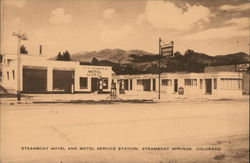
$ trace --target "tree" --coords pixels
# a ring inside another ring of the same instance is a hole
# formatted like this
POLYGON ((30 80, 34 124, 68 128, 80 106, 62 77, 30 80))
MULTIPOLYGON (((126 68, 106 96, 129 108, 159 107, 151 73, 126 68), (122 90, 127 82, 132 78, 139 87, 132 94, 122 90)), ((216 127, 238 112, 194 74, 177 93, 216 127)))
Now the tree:
POLYGON ((20 53, 23 54, 28 54, 28 52, 25 46, 23 44, 20 48, 20 53))
POLYGON ((70 55, 70 53, 66 50, 63 54, 64 61, 70 61, 71 60, 70 55))
POLYGON ((92 63, 93 64, 99 63, 98 62, 98 60, 94 57, 93 56, 92 63))
POLYGON ((57 59, 56 60, 62 61, 63 59, 63 57, 60 51, 57 56, 57 59))
POLYGON ((62 55, 61 52, 58 53, 57 58, 56 60, 63 61, 70 61, 71 60, 70 55, 70 54, 66 49, 65 53, 64 51, 62 55))
POLYGON ((182 54, 178 51, 177 50, 174 54, 174 56, 182 56, 182 54))
POLYGON ((190 49, 188 49, 185 53, 184 55, 192 55, 190 54, 194 53, 194 51, 190 49))

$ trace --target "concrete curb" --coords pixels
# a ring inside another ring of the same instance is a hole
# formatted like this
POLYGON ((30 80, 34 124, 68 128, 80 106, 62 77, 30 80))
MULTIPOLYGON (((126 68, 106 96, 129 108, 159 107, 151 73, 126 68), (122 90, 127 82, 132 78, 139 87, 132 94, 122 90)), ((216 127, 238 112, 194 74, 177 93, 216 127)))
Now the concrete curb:
POLYGON ((250 98, 183 98, 185 97, 181 98, 177 97, 179 98, 159 99, 133 99, 113 100, 107 100, 103 99, 97 100, 63 100, 59 99, 51 100, 44 100, 28 98, 23 98, 22 101, 18 101, 14 98, 0 98, 0 105, 3 104, 7 104, 11 105, 18 104, 63 104, 109 104, 128 103, 169 103, 196 102, 207 102, 211 101, 220 102, 239 101, 245 101, 249 99, 250 98))

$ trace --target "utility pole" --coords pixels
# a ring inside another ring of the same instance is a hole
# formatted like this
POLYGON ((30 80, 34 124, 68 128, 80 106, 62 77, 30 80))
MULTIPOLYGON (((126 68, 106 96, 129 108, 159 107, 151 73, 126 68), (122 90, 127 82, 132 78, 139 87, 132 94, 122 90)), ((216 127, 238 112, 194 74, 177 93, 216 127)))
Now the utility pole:
POLYGON ((21 79, 20 75, 21 75, 20 73, 21 69, 20 65, 21 67, 21 57, 20 50, 21 40, 27 40, 26 34, 25 33, 21 34, 20 33, 22 32, 16 33, 14 32, 12 35, 17 37, 18 39, 17 59, 17 100, 20 101, 21 99, 21 88, 20 90, 21 85, 19 84, 21 84, 20 77, 21 79))
POLYGON ((160 99, 160 87, 161 81, 160 83, 161 78, 160 74, 161 76, 161 74, 160 59, 161 61, 161 38, 159 38, 159 72, 158 76, 159 74, 158 78, 159 82, 158 81, 159 86, 158 91, 159 89, 158 94, 158 99, 160 99))

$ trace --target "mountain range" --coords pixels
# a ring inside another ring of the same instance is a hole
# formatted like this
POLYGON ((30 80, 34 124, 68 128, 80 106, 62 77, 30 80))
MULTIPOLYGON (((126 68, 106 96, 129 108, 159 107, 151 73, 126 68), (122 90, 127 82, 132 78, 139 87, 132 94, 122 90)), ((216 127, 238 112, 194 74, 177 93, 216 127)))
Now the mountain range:
MULTIPOLYGON (((203 72, 205 67, 211 65, 209 66, 230 65, 239 64, 250 63, 250 56, 244 52, 240 52, 231 54, 212 56, 202 53, 193 51, 189 49, 183 54, 179 52, 175 52, 173 57, 160 56, 157 54, 150 53, 142 50, 136 50, 108 49, 104 49, 99 51, 81 52, 75 53, 70 56, 72 61, 79 61, 83 65, 87 64, 88 65, 111 66, 114 72, 118 74, 128 74, 151 73, 158 73, 159 69, 158 64, 160 58, 161 66, 161 72, 203 72)), ((57 59, 55 57, 51 59, 57 59)))

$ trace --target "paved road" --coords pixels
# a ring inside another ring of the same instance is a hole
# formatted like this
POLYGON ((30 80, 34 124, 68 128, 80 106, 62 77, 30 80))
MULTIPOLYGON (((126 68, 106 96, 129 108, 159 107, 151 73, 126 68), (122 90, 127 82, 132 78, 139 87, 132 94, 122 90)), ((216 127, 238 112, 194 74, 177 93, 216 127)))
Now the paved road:
POLYGON ((161 160, 161 153, 155 154, 148 150, 146 156, 144 151, 105 151, 79 150, 75 151, 67 150, 67 147, 92 147, 132 147, 142 148, 140 147, 185 147, 201 145, 210 140, 216 138, 223 138, 232 135, 239 135, 249 133, 249 113, 247 101, 208 101, 206 102, 194 102, 146 104, 129 104, 97 105, 66 104, 56 105, 35 105, 31 104, 25 105, 3 105, 1 109, 1 154, 2 162, 39 162, 92 162, 96 161, 109 162, 112 160, 115 162, 154 162, 161 160), (64 147, 66 150, 59 148, 55 151, 47 150, 21 150, 22 147, 64 147))

